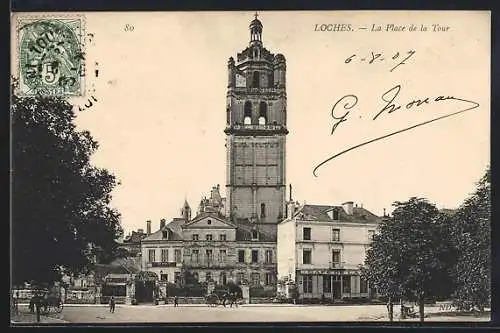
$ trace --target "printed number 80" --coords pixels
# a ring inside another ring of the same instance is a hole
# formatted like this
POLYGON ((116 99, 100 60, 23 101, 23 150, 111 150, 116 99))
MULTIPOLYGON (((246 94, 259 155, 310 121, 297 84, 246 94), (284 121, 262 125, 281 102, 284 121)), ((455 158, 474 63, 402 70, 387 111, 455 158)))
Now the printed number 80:
POLYGON ((134 31, 134 26, 129 24, 126 24, 124 28, 125 31, 129 32, 134 31))

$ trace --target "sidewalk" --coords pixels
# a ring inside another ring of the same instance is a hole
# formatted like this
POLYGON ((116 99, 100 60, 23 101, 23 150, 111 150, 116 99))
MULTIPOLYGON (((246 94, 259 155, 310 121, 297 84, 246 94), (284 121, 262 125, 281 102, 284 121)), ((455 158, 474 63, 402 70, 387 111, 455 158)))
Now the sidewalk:
MULTIPOLYGON (((298 305, 290 304, 262 303, 264 304, 241 304, 237 307, 293 307, 308 306, 304 305, 296 304, 298 305)), ((129 304, 116 304, 116 308, 123 307, 174 307, 173 303, 155 305, 151 303, 146 304, 133 305, 129 304)), ((65 303, 63 307, 102 307, 107 308, 110 306, 107 304, 75 304, 65 303)), ((179 304, 178 307, 207 307, 207 304, 179 304)), ((30 305, 27 303, 20 303, 19 306, 27 307, 30 305)), ((227 304, 226 307, 230 307, 227 304)), ((223 305, 217 305, 222 306, 223 305)))
MULTIPOLYGON (((380 304, 331 304, 327 305, 313 304, 302 304, 280 303, 251 303, 249 304, 241 304, 237 306, 242 307, 327 307, 350 306, 362 306, 366 305, 369 306, 371 305, 376 306, 380 304)), ((134 305, 128 304, 116 304, 116 307, 174 307, 174 303, 169 303, 165 304, 161 303, 155 306, 153 303, 147 303, 145 304, 134 305)), ((65 303, 63 307, 109 307, 109 304, 79 304, 65 303)), ((207 307, 207 304, 199 303, 182 303, 177 306, 180 307, 207 307)), ((28 307, 30 305, 27 303, 20 303, 19 305, 24 307, 28 307)), ((222 307, 222 304, 217 305, 222 307)), ((228 303, 226 306, 229 307, 228 303)))
POLYGON ((59 318, 51 317, 53 316, 40 315, 40 323, 37 323, 36 318, 36 314, 26 313, 20 313, 16 315, 15 314, 11 314, 11 323, 14 324, 31 324, 35 325, 40 324, 62 324, 69 323, 69 322, 59 318))

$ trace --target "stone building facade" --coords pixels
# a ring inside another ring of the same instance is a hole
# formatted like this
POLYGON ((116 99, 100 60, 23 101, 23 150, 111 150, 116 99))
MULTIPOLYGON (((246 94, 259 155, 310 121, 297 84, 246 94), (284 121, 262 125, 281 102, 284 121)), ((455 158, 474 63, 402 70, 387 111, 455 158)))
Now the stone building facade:
POLYGON ((167 226, 165 218, 160 221, 159 229, 142 240, 141 245, 141 267, 143 271, 147 271, 155 273, 161 282, 182 283, 182 273, 184 250, 185 245, 182 233, 182 227, 188 220, 184 218, 191 215, 185 204, 182 211, 185 215, 184 217, 174 218, 167 226))
POLYGON ((145 232, 141 229, 136 230, 138 231, 133 231, 125 237, 122 241, 118 243, 119 247, 120 248, 127 251, 132 257, 139 256, 141 252, 141 241, 147 236, 151 233, 151 221, 147 221, 147 231, 145 232))
POLYGON ((299 206, 294 203, 289 204, 289 217, 278 225, 278 245, 277 249, 278 261, 278 279, 294 282, 297 287, 298 299, 322 299, 369 298, 373 296, 373 292, 368 285, 360 276, 360 266, 364 263, 365 255, 373 236, 377 232, 377 228, 382 219, 361 207, 354 206, 351 201, 339 206, 321 205, 305 205, 299 206))
POLYGON ((186 213, 186 203, 183 208, 184 216, 179 218, 175 218, 167 225, 163 219, 158 230, 142 240, 142 266, 144 270, 156 273, 160 280, 166 282, 184 284, 188 278, 201 282, 208 282, 218 285, 224 285, 231 281, 237 283, 243 283, 253 286, 274 286, 276 281, 276 226, 270 225, 264 227, 244 221, 234 223, 224 216, 219 209, 223 199, 218 191, 218 187, 214 187, 209 199, 202 199, 196 216, 192 219, 185 218, 191 214, 186 213))

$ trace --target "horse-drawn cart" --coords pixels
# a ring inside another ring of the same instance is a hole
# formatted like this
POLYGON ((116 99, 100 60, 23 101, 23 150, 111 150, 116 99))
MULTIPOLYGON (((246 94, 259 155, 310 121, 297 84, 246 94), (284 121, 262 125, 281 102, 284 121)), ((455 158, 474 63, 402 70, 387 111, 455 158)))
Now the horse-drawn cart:
POLYGON ((64 307, 63 303, 60 298, 56 297, 49 296, 49 297, 43 300, 41 304, 41 308, 43 311, 43 313, 48 313, 52 312, 61 313, 64 307))

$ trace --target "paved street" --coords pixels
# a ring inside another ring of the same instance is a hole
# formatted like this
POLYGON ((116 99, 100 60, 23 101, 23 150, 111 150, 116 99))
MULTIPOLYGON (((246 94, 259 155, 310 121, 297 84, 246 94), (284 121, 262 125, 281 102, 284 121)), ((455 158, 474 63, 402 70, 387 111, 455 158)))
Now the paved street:
MULTIPOLYGON (((156 323, 161 322, 166 323, 183 322, 181 323, 198 322, 281 322, 348 321, 387 321, 386 307, 382 305, 336 306, 305 306, 251 305, 241 306, 237 308, 209 307, 202 305, 179 306, 175 308, 171 305, 161 305, 157 306, 147 305, 137 306, 117 305, 115 313, 110 313, 107 306, 66 306, 63 311, 61 319, 71 323, 156 323)), ((468 316, 457 317, 435 316, 431 314, 431 318, 426 318, 427 321, 489 321, 488 317, 479 318, 468 316)), ((430 314, 433 309, 429 309, 430 314)))

